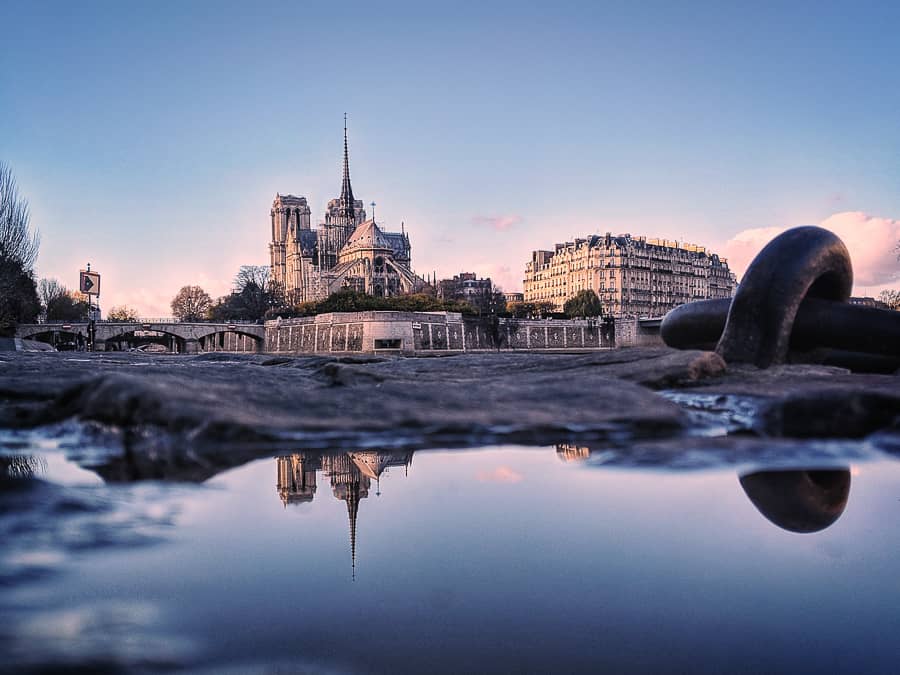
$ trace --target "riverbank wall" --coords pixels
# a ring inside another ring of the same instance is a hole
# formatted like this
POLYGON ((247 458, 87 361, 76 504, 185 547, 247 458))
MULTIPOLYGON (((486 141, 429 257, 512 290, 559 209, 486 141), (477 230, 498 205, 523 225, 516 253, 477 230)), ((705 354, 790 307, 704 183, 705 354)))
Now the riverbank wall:
POLYGON ((619 347, 661 345, 657 325, 643 326, 639 319, 593 320, 536 320, 489 317, 468 317, 452 312, 408 312, 373 311, 353 313, 331 313, 308 317, 266 321, 264 351, 271 353, 395 353, 412 355, 445 354, 490 351, 525 351, 558 352, 605 350, 619 347))

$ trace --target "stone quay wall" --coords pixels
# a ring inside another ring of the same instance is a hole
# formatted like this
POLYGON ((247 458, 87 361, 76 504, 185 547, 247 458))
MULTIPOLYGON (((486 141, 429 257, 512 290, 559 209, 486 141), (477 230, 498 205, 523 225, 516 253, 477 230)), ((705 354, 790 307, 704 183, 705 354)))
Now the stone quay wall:
POLYGON ((618 324, 584 320, 561 320, 485 319, 448 312, 408 312, 373 311, 354 313, 332 313, 300 318, 267 321, 265 325, 265 351, 271 353, 367 353, 390 352, 411 354, 456 353, 480 351, 505 350, 538 351, 580 351, 658 343, 659 336, 642 336, 638 320, 631 320, 624 341, 618 338, 618 324))
POLYGON ((658 329, 649 330, 642 326, 640 320, 636 318, 617 318, 615 321, 615 331, 617 344, 620 346, 641 347, 654 347, 665 346, 658 329))

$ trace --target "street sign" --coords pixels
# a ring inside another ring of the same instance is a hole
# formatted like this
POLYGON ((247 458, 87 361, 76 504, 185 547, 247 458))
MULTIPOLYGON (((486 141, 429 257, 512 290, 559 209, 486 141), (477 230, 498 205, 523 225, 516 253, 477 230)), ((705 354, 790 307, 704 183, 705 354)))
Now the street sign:
POLYGON ((80 277, 79 288, 82 293, 90 295, 95 295, 99 296, 100 292, 100 277, 99 273, 81 270, 80 273, 80 277))

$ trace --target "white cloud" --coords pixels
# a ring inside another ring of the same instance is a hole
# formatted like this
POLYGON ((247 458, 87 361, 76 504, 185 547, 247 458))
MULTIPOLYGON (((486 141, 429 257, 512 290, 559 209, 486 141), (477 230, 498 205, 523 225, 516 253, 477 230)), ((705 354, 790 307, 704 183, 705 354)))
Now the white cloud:
MULTIPOLYGON (((897 281, 900 276, 900 263, 897 259, 897 244, 900 239, 900 220, 874 216, 859 211, 835 213, 818 224, 834 233, 843 240, 851 255, 855 287, 868 289, 871 294, 873 287, 882 287, 897 281)), ((740 278, 753 258, 772 238, 790 228, 786 227, 767 227, 743 230, 730 239, 724 246, 723 253, 728 259, 730 267, 740 278)))

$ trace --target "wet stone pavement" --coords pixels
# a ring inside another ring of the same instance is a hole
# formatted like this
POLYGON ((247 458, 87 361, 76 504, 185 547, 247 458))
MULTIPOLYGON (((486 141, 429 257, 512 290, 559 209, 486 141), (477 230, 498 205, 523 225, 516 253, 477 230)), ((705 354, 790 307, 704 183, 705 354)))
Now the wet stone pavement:
POLYGON ((632 349, 580 355, 504 354, 417 358, 41 353, 0 353, 0 643, 2 672, 823 672, 894 672, 900 655, 893 636, 900 625, 896 551, 900 550, 900 376, 856 374, 822 366, 728 367, 713 352, 632 349))

